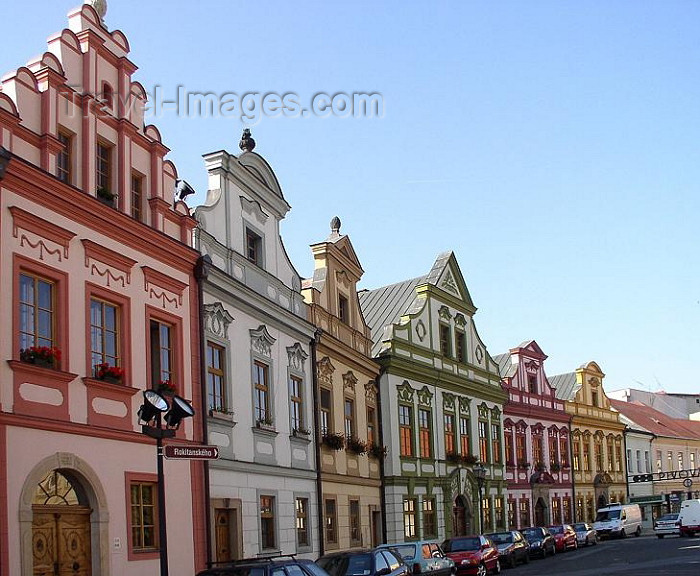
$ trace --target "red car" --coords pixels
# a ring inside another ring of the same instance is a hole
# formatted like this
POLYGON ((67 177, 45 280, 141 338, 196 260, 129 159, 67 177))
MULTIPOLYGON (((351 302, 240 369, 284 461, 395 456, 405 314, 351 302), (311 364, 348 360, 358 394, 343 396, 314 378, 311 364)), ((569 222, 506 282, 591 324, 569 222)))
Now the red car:
POLYGON ((488 538, 482 535, 470 535, 472 536, 455 537, 445 540, 442 545, 445 555, 454 561, 457 576, 464 576, 468 575, 485 576, 489 573, 499 574, 501 570, 498 550, 488 538))
POLYGON ((557 552, 562 552, 571 549, 575 550, 578 546, 576 533, 572 526, 567 524, 559 525, 549 526, 548 529, 554 538, 557 552))

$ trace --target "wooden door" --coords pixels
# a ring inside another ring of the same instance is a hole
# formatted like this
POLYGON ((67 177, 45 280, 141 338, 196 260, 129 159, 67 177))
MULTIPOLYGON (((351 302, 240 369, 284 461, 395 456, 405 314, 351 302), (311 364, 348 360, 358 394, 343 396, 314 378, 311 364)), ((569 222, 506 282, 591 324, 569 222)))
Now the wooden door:
POLYGON ((77 506, 34 506, 33 513, 32 536, 33 540, 33 576, 91 576, 90 513, 90 509, 77 506))
POLYGON ((453 536, 463 536, 467 534, 467 525, 466 510, 463 501, 458 497, 454 503, 453 512, 453 536))
POLYGON ((215 509, 215 552, 216 562, 225 562, 233 560, 231 553, 231 545, 230 514, 228 509, 215 509))
POLYGON ((545 517, 545 506, 542 498, 539 498, 536 503, 535 508, 535 526, 545 526, 547 523, 545 517))

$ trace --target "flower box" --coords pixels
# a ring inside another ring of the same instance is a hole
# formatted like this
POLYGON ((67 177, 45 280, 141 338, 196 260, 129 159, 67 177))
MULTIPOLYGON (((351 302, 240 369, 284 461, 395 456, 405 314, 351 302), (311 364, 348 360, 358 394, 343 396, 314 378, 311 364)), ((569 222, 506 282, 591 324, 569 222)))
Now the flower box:
POLYGON ((175 395, 178 391, 176 385, 169 380, 161 380, 158 384, 156 391, 160 394, 166 396, 171 396, 175 395))
POLYGON ((322 440, 323 445, 334 451, 342 450, 345 446, 345 438, 343 435, 335 433, 327 433, 323 435, 322 440))
POLYGON ((122 384, 124 372, 120 366, 112 366, 108 363, 101 363, 94 366, 96 379, 115 384, 122 384))
POLYGON ((57 369, 60 362, 61 352, 57 347, 35 346, 34 346, 20 350, 20 361, 42 367, 57 369))
POLYGON ((387 452, 387 448, 376 443, 374 443, 368 447, 367 453, 374 458, 378 460, 386 457, 387 452))
POLYGON ((345 439, 345 446, 346 450, 357 455, 361 455, 367 453, 367 447, 366 443, 358 438, 350 436, 345 439))

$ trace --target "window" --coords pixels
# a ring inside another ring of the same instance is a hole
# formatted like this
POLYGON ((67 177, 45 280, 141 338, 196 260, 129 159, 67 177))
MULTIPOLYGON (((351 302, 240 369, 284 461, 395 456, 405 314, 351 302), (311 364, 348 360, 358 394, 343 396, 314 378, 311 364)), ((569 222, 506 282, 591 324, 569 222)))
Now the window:
POLYGON ((302 391, 302 382, 301 378, 294 376, 290 376, 289 381, 290 410, 291 418, 291 425, 292 431, 304 430, 305 428, 302 391))
MULTIPOLYGON (((651 467, 650 456, 649 451, 644 451, 644 472, 646 473, 650 473, 651 471, 651 467)), ((693 463, 693 459, 692 458, 693 454, 691 452, 691 463, 693 463)), ((692 469, 692 464, 691 467, 692 469)))
POLYGON ((246 256, 249 261, 258 266, 262 266, 262 238, 250 229, 246 229, 246 256))
POLYGON ((460 446, 461 454, 464 456, 471 454, 470 437, 470 430, 469 419, 466 417, 460 417, 459 421, 460 423, 460 446))
POLYGON ((544 463, 543 458, 543 439, 541 435, 534 435, 534 433, 532 437, 533 459, 533 464, 537 465, 544 463))
POLYGON ((130 497, 130 510, 131 547, 134 552, 156 551, 159 547, 158 538, 157 484, 153 482, 133 481, 129 483, 130 497))
POLYGON ((350 539, 350 544, 356 546, 361 545, 360 515, 360 504, 359 500, 351 500, 349 502, 349 517, 350 539))
POLYGON ((656 464, 657 472, 661 472, 662 470, 662 451, 657 449, 656 454, 656 464))
POLYGON ((445 439, 445 450, 446 454, 455 453, 455 439, 454 418, 454 414, 445 414, 444 417, 445 439))
POLYGON ((549 443, 548 447, 549 451, 549 459, 550 469, 560 462, 559 461, 557 455, 557 439, 554 431, 550 431, 549 436, 549 443))
POLYGON ((616 464, 615 462, 617 472, 622 472, 622 449, 621 445, 619 441, 617 441, 615 445, 615 452, 616 464))
POLYGON ((517 464, 520 465, 527 462, 526 449, 526 439, 524 431, 516 431, 516 454, 517 464))
POLYGON ((598 405, 598 392, 592 390, 591 393, 591 402, 592 406, 597 407, 598 405))
POLYGON ((565 496, 562 501, 563 515, 563 523, 571 523, 572 519, 571 512, 571 499, 569 496, 565 496))
POLYGON ((331 427, 332 401, 331 390, 324 388, 320 388, 320 419, 321 435, 325 435, 332 431, 331 427))
POLYGON ((160 381, 168 381, 176 385, 174 375, 174 366, 173 362, 174 354, 173 330, 171 325, 151 318, 150 323, 151 369, 152 388, 157 388, 160 381))
POLYGON ((431 414, 429 410, 419 409, 418 413, 419 419, 419 433, 420 453, 420 457, 425 458, 431 458, 431 414))
POLYGON ((414 539, 417 537, 416 514, 416 499, 406 498, 403 501, 404 536, 407 539, 414 539))
POLYGON ((667 462, 668 466, 667 470, 672 472, 673 468, 673 452, 669 450, 667 453, 667 462))
POLYGON ((516 501, 512 499, 509 499, 507 504, 508 510, 508 525, 511 529, 515 529, 516 525, 516 501))
POLYGON ((606 445, 607 451, 607 457, 608 471, 611 472, 615 469, 614 464, 614 441, 611 435, 607 437, 606 445))
POLYGON ((538 392, 537 376, 534 374, 530 374, 527 376, 528 384, 528 391, 533 394, 537 394, 538 392))
POLYGON ((500 440, 501 434, 500 424, 491 424, 491 447, 492 461, 495 463, 501 463, 501 444, 500 440))
POLYGON ((559 497, 553 496, 551 500, 552 522, 554 524, 559 524, 562 522, 561 518, 560 501, 559 497))
POLYGON ((561 461, 561 466, 566 468, 569 464, 569 449, 567 439, 565 436, 561 436, 559 440, 559 454, 561 461))
POLYGON ((19 341, 20 349, 25 349, 34 346, 56 347, 55 313, 56 309, 56 287, 54 282, 38 276, 24 272, 19 275, 19 341))
POLYGON ((505 440, 506 462, 507 465, 514 465, 515 461, 514 460, 513 444, 512 429, 506 429, 504 438, 505 440))
POLYGON ((457 330, 455 339, 456 343, 456 359, 460 362, 465 364, 467 360, 466 355, 466 336, 464 332, 460 330, 457 330))
POLYGON ((272 549, 276 548, 275 531, 275 512, 274 508, 275 500, 274 496, 260 496, 260 516, 261 538, 261 549, 272 549))
POLYGON ((626 453, 627 458, 626 463, 628 472, 632 472, 633 471, 632 464, 632 451, 631 449, 627 449, 627 455, 626 453))
POLYGON ((111 192, 111 177, 112 155, 112 148, 108 145, 98 142, 96 154, 96 185, 98 190, 103 190, 107 192, 111 192))
POLYGON ((73 139, 71 135, 63 131, 58 131, 58 139, 62 149, 58 152, 56 160, 56 175, 59 180, 67 184, 72 184, 72 169, 73 147, 73 139))
POLYGON ((296 522, 297 546, 302 547, 310 546, 308 519, 309 509, 309 503, 307 498, 295 498, 296 522))
POLYGON ((580 442, 579 438, 575 437, 573 439, 573 466, 575 471, 581 471, 580 462, 581 458, 580 457, 580 442))
MULTIPOLYGON (((689 468, 692 470, 696 469, 695 468, 695 453, 690 451, 689 456, 689 468)), ((648 457, 648 453, 644 453, 647 454, 648 457)), ((648 472, 651 470, 647 470, 648 472)))
POLYGON ((422 503, 423 509, 423 538, 437 538, 437 528, 436 515, 435 498, 424 498, 422 503))
POLYGON ((479 457, 481 462, 488 462, 488 434, 487 429, 488 423, 484 421, 479 421, 478 425, 479 435, 479 457))
POLYGON ((529 522, 530 514, 530 508, 529 504, 530 504, 529 500, 524 498, 519 501, 520 519, 520 527, 526 527, 530 526, 530 520, 529 522))
POLYGON ((491 532, 493 529, 491 514, 491 508, 490 503, 491 501, 489 497, 483 497, 482 501, 483 527, 483 532, 491 532))
POLYGON ((603 464, 602 441, 600 437, 596 436, 594 439, 594 452, 596 471, 600 471, 604 470, 603 464))
POLYGON ((584 438, 583 447, 583 467, 584 471, 591 471, 590 464, 590 444, 587 438, 584 438))
POLYGON ((111 366, 121 366, 119 349, 120 335, 120 316, 118 306, 93 297, 90 302, 90 323, 91 345, 91 365, 93 369, 99 364, 107 363, 111 366))
POLYGON ((372 406, 367 406, 367 442, 370 447, 376 443, 377 443, 376 431, 377 427, 376 416, 376 409, 372 406))
POLYGON ((450 327, 444 324, 440 324, 439 329, 440 344, 440 348, 441 354, 445 357, 451 357, 451 340, 450 327))
POLYGON ((344 406, 344 424, 345 434, 347 438, 354 437, 355 435, 355 425, 354 404, 354 400, 345 397, 344 406))
POLYGON ((131 216, 138 221, 142 221, 143 215, 143 177, 137 174, 132 174, 131 181, 131 216))
POLYGON ((400 443, 400 456, 413 456, 412 429, 412 408, 405 405, 399 405, 399 421, 400 443))
POLYGON ((348 299, 344 296, 339 294, 338 309, 338 315, 340 320, 345 323, 349 323, 349 318, 348 299))
MULTIPOLYGON (((504 502, 503 496, 498 496, 494 498, 494 509, 495 515, 496 529, 505 529, 504 502)), ((515 527, 511 527, 512 530, 515 527)))
POLYGON ((584 506, 584 502, 582 497, 578 497, 577 499, 576 508, 576 517, 577 521, 586 521, 584 514, 585 512, 584 506))
POLYGON ((112 109, 113 103, 113 90, 111 86, 107 82, 103 82, 102 89, 102 97, 101 99, 105 106, 112 109))
POLYGON ((269 367, 262 362, 255 360, 253 364, 254 396, 254 402, 255 420, 257 423, 272 424, 272 415, 270 409, 269 371, 269 367))
POLYGON ((642 472, 641 450, 636 450, 636 458, 637 472, 642 472))
POLYGON ((678 456, 677 454, 678 460, 678 470, 683 470, 684 468, 684 456, 683 452, 678 452, 678 456))
POLYGON ((224 348, 211 342, 207 342, 207 384, 208 406, 209 410, 221 411, 225 411, 227 408, 225 385, 225 372, 224 368, 225 364, 224 356, 225 352, 224 348))
POLYGON ((336 501, 333 499, 325 499, 325 529, 326 543, 331 544, 337 544, 338 540, 337 535, 337 518, 336 501))

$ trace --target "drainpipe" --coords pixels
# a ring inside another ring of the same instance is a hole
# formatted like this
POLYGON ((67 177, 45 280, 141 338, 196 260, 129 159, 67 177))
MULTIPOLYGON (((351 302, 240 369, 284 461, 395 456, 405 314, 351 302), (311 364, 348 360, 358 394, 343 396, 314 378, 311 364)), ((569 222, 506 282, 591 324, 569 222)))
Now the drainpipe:
POLYGON ((323 332, 321 328, 316 328, 313 337, 310 342, 311 358, 312 389, 314 409, 314 428, 316 471, 316 482, 319 535, 319 556, 323 556, 325 552, 324 539, 323 495, 322 489, 321 468, 321 441, 320 418, 320 402, 318 384, 317 359, 317 346, 323 332))
POLYGON ((576 491, 575 472, 573 458, 573 448, 572 444, 573 440, 571 422, 572 424, 572 418, 571 415, 568 422, 569 438, 568 460, 570 465, 572 498, 572 510, 573 522, 575 523, 581 520, 577 518, 577 508, 576 491))
MULTIPOLYGON (((385 457, 384 455, 379 459, 380 481, 380 508, 382 527, 382 542, 387 544, 386 501, 385 465, 385 457)), ((378 427, 379 445, 383 448, 385 445, 383 435, 383 424, 381 396, 381 379, 386 371, 382 366, 377 377, 377 417, 378 427)))
MULTIPOLYGON (((208 395, 206 377, 206 348, 204 334, 204 306, 203 289, 204 283, 208 278, 210 270, 213 264, 209 255, 205 254, 199 258, 195 267, 194 274, 198 284, 200 352, 200 385, 203 411, 201 415, 202 429, 202 444, 208 444, 208 410, 206 405, 208 395)), ((203 464, 204 488, 206 555, 206 562, 208 567, 212 566, 211 522, 211 510, 209 464, 209 460, 204 460, 203 464)))

